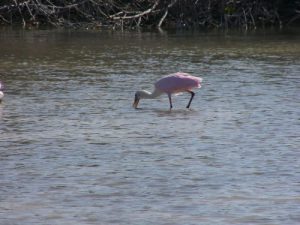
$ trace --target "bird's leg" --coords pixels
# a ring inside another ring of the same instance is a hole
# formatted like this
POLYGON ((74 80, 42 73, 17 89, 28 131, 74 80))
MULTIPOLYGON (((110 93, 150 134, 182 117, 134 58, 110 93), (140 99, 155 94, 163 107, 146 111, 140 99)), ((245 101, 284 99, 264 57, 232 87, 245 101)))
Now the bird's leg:
POLYGON ((186 91, 189 92, 191 95, 191 97, 188 104, 186 108, 189 108, 193 99, 193 98, 195 94, 195 93, 191 91, 186 91))
POLYGON ((173 105, 172 107, 172 103, 171 94, 169 92, 168 95, 170 105, 170 109, 172 109, 173 105))

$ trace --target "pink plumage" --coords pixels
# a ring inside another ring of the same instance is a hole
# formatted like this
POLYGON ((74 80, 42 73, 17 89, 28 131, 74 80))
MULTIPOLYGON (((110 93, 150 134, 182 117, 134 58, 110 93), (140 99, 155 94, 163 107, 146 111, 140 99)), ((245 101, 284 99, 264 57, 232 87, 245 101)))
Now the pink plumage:
POLYGON ((138 91, 135 93, 135 97, 133 105, 134 108, 137 108, 140 99, 145 98, 143 99, 148 99, 155 98, 159 96, 163 93, 166 93, 168 96, 170 105, 170 109, 173 107, 172 104, 171 94, 176 93, 183 92, 187 92, 191 94, 191 95, 190 99, 186 108, 189 108, 195 94, 192 90, 194 88, 200 88, 201 86, 202 78, 192 76, 186 73, 180 72, 176 72, 178 73, 171 74, 162 78, 155 83, 155 90, 151 93, 147 91, 141 90, 143 91, 138 91))
POLYGON ((189 74, 181 72, 176 72, 178 73, 171 74, 162 78, 155 83, 155 86, 159 91, 169 93, 176 93, 181 92, 190 91, 194 88, 200 88, 201 86, 202 78, 197 77, 189 75, 189 74))
POLYGON ((4 87, 1 81, 0 82, 0 103, 1 103, 4 96, 4 95, 3 91, 4 87))

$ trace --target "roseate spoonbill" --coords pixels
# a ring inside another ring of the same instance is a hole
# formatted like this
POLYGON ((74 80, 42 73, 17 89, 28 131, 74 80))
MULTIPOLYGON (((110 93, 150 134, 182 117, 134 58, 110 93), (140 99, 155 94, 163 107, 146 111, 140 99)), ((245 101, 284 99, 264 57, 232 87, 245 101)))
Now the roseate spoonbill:
POLYGON ((175 93, 186 92, 190 93, 191 95, 190 99, 186 108, 189 108, 195 94, 192 90, 194 88, 200 88, 201 86, 202 78, 196 77, 186 73, 180 72, 176 72, 178 73, 171 74, 162 78, 159 80, 154 84, 155 88, 153 92, 152 93, 144 90, 135 92, 135 97, 133 105, 134 108, 137 108, 140 99, 150 99, 155 98, 159 96, 165 92, 168 96, 170 105, 170 109, 173 107, 172 104, 171 94, 175 93))
POLYGON ((3 84, 1 82, 0 80, 0 104, 4 96, 3 89, 3 84))

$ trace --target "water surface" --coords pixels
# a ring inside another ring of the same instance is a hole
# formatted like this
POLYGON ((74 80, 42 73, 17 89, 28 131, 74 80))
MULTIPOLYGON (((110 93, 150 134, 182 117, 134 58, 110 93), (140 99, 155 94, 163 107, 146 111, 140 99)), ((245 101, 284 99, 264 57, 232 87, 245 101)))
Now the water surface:
POLYGON ((134 225, 149 224, 295 224, 300 222, 300 127, 300 36, 296 33, 221 34, 155 33, 123 32, 53 31, 0 31, 0 79, 6 83, 5 98, 0 107, 0 224, 20 224, 24 225, 41 224, 129 224, 134 225), (184 71, 203 78, 203 87, 197 91, 190 110, 185 108, 190 96, 185 94, 173 97, 174 110, 170 111, 167 95, 155 100, 142 100, 138 111, 131 107, 135 91, 139 89, 153 89, 153 83, 163 75, 178 71, 184 71))

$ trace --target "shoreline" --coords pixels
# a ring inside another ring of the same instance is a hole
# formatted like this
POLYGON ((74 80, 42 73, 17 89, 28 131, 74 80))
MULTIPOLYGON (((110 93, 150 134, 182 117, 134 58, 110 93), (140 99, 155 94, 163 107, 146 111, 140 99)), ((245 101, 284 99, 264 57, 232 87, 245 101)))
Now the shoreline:
POLYGON ((0 3, 0 25, 5 26, 13 26, 18 25, 26 29, 30 29, 44 27, 49 27, 71 29, 101 29, 124 30, 151 29, 212 30, 210 29, 226 30, 230 29, 251 30, 272 27, 282 28, 290 26, 299 26, 300 22, 300 1, 290 2, 280 1, 270 4, 267 0, 256 2, 245 0, 238 1, 232 0, 226 0, 220 1, 216 0, 204 1, 187 0, 183 2, 176 0, 171 1, 149 0, 140 1, 135 3, 120 3, 116 1, 111 1, 105 4, 101 1, 87 0, 84 1, 76 0, 69 3, 62 1, 58 3, 50 1, 37 1, 30 0, 20 3, 14 1, 4 3, 0 3))

